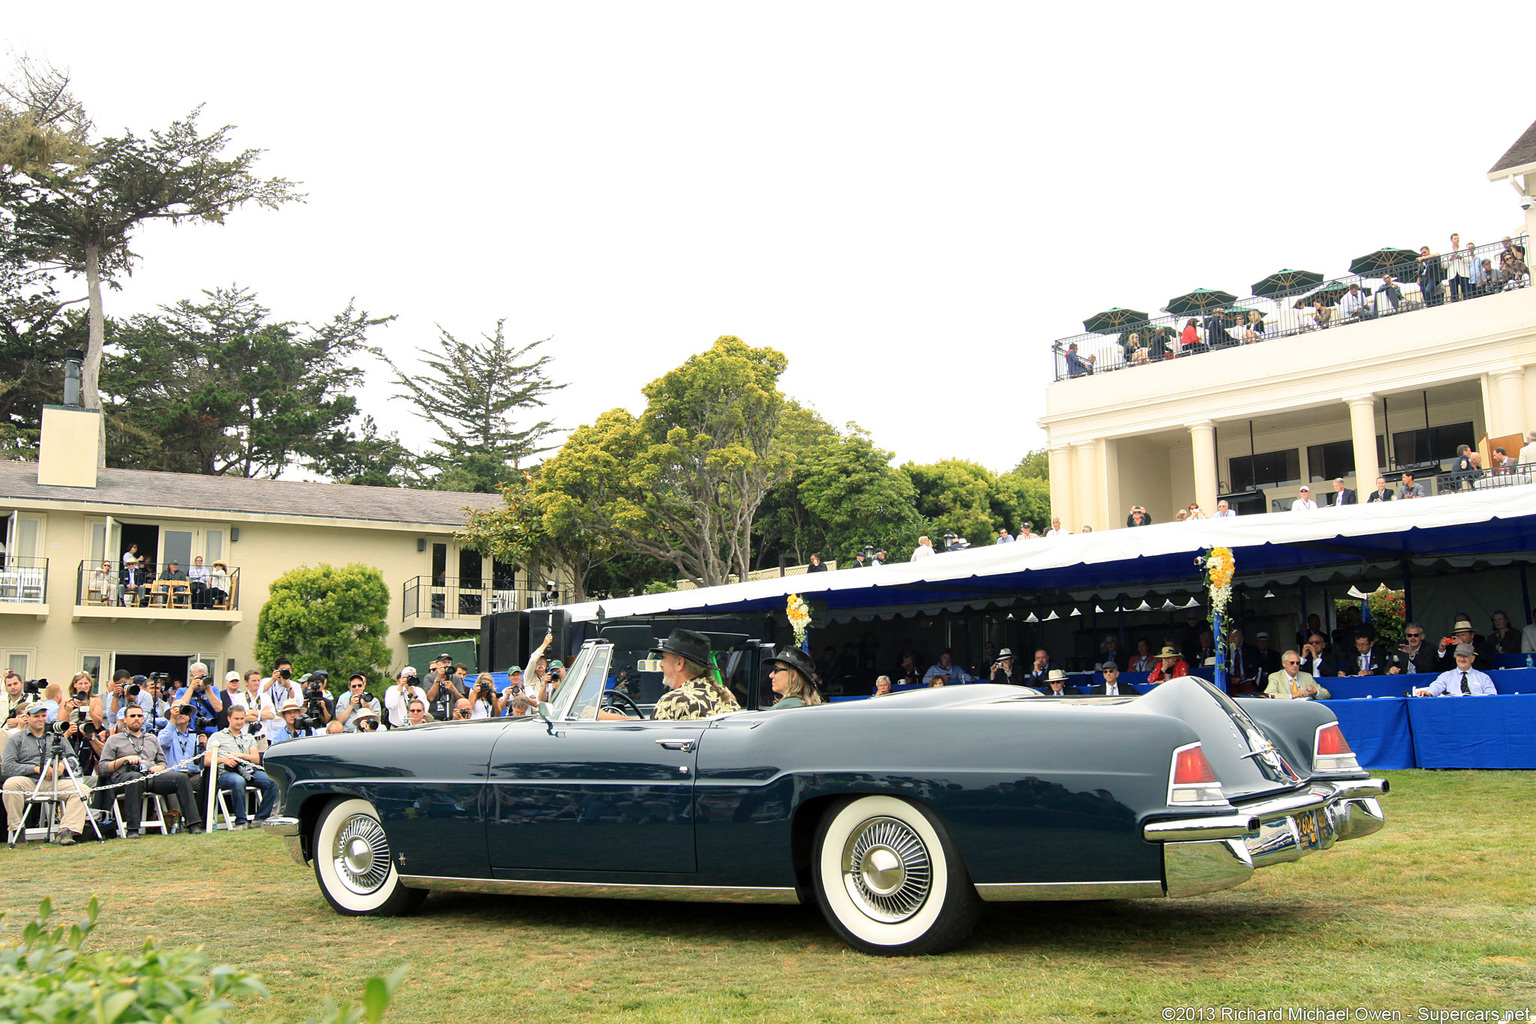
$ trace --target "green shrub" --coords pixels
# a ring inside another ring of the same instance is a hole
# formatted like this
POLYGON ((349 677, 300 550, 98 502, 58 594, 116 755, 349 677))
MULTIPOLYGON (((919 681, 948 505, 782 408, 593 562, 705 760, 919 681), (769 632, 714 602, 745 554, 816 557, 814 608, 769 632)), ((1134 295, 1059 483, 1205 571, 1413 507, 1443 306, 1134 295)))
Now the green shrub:
MULTIPOLYGON (((210 957, 197 950, 166 950, 150 937, 138 953, 84 953, 82 947, 98 921, 98 899, 91 897, 85 920, 67 927, 50 924, 51 900, 42 899, 36 919, 25 926, 19 942, 0 942, 0 1021, 24 1024, 223 1024, 235 1006, 233 999, 243 996, 268 996, 260 977, 229 965, 213 965, 210 957)), ((366 981, 362 1006, 329 1006, 321 1024, 355 1024, 363 1020, 378 1024, 401 977, 399 972, 387 978, 371 978, 366 981)))

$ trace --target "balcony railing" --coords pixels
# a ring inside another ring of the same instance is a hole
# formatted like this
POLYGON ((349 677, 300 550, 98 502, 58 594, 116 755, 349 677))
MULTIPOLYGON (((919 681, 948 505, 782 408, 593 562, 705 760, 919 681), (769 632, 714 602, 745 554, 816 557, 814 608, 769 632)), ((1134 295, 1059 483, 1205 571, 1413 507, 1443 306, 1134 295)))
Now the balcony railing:
POLYGON ((542 607, 550 603, 544 591, 526 588, 486 586, 484 579, 472 578, 417 576, 406 581, 403 592, 403 619, 477 619, 486 614, 542 607))
POLYGON ((18 556, 0 557, 0 603, 11 604, 44 604, 47 591, 48 559, 18 556))
MULTIPOLYGON (((1426 277, 1422 287, 1417 260, 1370 275, 1344 275, 1310 291, 1275 298, 1252 296, 1236 300, 1226 314, 1213 310, 1197 315, 1163 315, 1107 333, 1086 333, 1060 339, 1052 344, 1056 380, 1111 372, 1248 344, 1261 343, 1449 304, 1452 298, 1447 280, 1426 277), (1365 305, 1345 316, 1342 296, 1351 284, 1358 284, 1365 305), (1189 346, 1180 339, 1191 318, 1196 322, 1196 342, 1189 346), (1382 287, 1382 275, 1390 273, 1395 280, 1396 294, 1382 287), (1326 296, 1320 308, 1304 300, 1321 292, 1326 296), (1253 325, 1250 311, 1259 313, 1258 323, 1253 325)), ((1504 279, 1500 272, 1503 244, 1497 243, 1477 247, 1472 254, 1477 267, 1465 298, 1479 298, 1531 285, 1530 271, 1504 279), (1483 276, 1482 261, 1489 260, 1494 276, 1483 276)), ((1435 271, 1443 269, 1436 256, 1435 271)))
POLYGON ((208 581, 146 579, 131 586, 124 569, 112 563, 82 561, 77 570, 75 605, 86 608, 155 609, 186 612, 189 616, 202 612, 238 612, 240 608, 240 571, 238 567, 227 571, 211 570, 208 581))

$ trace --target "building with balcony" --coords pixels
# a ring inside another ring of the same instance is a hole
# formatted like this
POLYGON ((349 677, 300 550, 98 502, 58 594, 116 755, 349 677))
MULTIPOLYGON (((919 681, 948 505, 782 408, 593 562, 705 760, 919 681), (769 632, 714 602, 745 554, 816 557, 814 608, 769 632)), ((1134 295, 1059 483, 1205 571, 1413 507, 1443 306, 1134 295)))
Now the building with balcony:
MULTIPOLYGON (((1243 514, 1288 509, 1304 484, 1321 505, 1331 499, 1336 478, 1365 498, 1381 475, 1394 489, 1407 471, 1431 494, 1463 486, 1451 473, 1459 445, 1481 450, 1484 468, 1492 468, 1497 446, 1517 457, 1525 433, 1536 429, 1536 293, 1527 274, 1509 281, 1480 281, 1471 296, 1452 302, 1444 290, 1427 296, 1412 281, 1392 290, 1382 275, 1397 268, 1400 283, 1414 270, 1415 254, 1401 267, 1388 262, 1326 286, 1336 292, 1358 283, 1366 299, 1363 309, 1338 301, 1319 310, 1297 309, 1300 293, 1222 303, 1259 310, 1269 328, 1247 344, 1234 324, 1247 310, 1223 319, 1232 330, 1207 331, 1191 352, 1165 343, 1177 338, 1186 316, 1134 323, 1121 335, 1139 344, 1162 327, 1154 352, 1125 358, 1119 335, 1087 335, 1058 342, 1058 379, 1047 387, 1041 426, 1048 434, 1052 511, 1075 531, 1086 525, 1098 530, 1124 525, 1131 505, 1141 505, 1161 524, 1193 501, 1209 514, 1222 499, 1243 514)), ((1530 261, 1529 239, 1536 237, 1536 127, 1534 123, 1489 172, 1489 179, 1513 185, 1527 221, 1512 243, 1530 261)), ((1502 242, 1477 251, 1496 258, 1511 247, 1502 242)))
POLYGON ((136 672, 163 671, 184 679, 188 662, 201 659, 222 674, 251 665, 257 619, 272 580, 299 565, 364 563, 380 569, 392 595, 389 642, 402 663, 408 644, 449 630, 479 630, 481 613, 501 608, 526 607, 542 598, 543 579, 533 594, 522 570, 462 548, 453 540, 469 509, 496 507, 500 496, 96 468, 98 412, 76 408, 46 408, 39 462, 0 462, 0 664, 24 675, 65 681, 81 667, 103 678, 119 667, 136 672), (121 556, 133 544, 155 571, 176 560, 184 569, 200 556, 207 567, 223 564, 222 600, 209 600, 181 588, 157 587, 140 597, 126 598, 121 583, 121 556))

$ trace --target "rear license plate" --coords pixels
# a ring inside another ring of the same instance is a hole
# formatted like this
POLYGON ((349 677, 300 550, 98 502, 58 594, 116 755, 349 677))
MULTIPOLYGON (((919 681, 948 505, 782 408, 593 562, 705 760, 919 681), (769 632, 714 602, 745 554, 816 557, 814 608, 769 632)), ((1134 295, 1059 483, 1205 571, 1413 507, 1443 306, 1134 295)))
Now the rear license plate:
POLYGON ((1295 819, 1300 840, 1300 846, 1304 849, 1320 849, 1330 840, 1333 829, 1331 820, 1325 809, 1319 809, 1296 815, 1295 819))

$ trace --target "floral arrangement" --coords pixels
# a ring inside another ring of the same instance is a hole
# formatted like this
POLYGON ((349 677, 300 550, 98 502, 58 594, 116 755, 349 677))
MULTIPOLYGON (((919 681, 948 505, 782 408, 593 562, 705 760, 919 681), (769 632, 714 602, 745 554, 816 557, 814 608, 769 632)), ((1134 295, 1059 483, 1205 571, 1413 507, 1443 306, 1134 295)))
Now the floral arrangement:
POLYGON ((809 608, 803 598, 796 594, 790 594, 787 600, 786 613, 794 634, 795 645, 804 649, 806 641, 807 632, 811 619, 809 608))
POLYGON ((1235 562, 1231 550, 1222 546, 1210 549, 1202 556, 1196 559, 1196 564, 1204 568, 1205 583, 1209 594, 1210 604, 1213 615, 1224 615, 1232 594, 1231 586, 1235 573, 1235 562))

